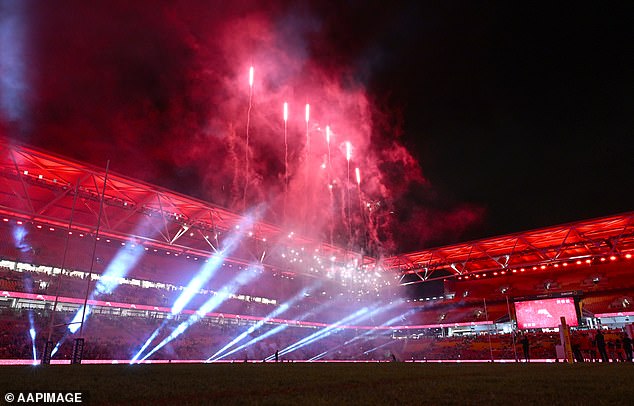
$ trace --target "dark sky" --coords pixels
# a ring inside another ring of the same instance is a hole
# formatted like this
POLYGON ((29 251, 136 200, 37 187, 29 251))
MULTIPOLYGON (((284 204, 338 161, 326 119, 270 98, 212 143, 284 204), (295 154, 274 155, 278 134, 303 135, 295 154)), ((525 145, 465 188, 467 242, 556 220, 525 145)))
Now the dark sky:
POLYGON ((468 237, 511 232, 627 211, 634 209, 633 174, 634 89, 631 45, 633 38, 632 7, 624 2, 601 6, 505 5, 476 2, 447 2, 438 7, 409 4, 390 18, 392 22, 376 42, 382 61, 371 75, 370 86, 375 94, 393 108, 400 106, 404 122, 403 141, 420 161, 425 175, 443 198, 472 203, 486 208, 485 222, 468 237))
POLYGON ((509 2, 325 1, 189 1, 27 2, 0 0, 0 71, 2 75, 0 122, 9 138, 100 166, 111 158, 113 170, 241 211, 246 104, 244 74, 251 63, 257 68, 250 125, 252 141, 248 203, 269 202, 268 221, 283 223, 280 207, 284 166, 281 152, 280 102, 288 100, 297 118, 304 103, 311 103, 312 142, 306 159, 301 119, 290 125, 290 198, 299 219, 307 219, 323 238, 332 222, 338 243, 346 239, 344 139, 355 145, 353 164, 361 168, 364 179, 358 191, 359 202, 375 204, 377 210, 363 215, 352 213, 353 247, 368 237, 389 254, 630 211, 634 208, 633 175, 634 96, 632 53, 634 15, 631 2, 612 2, 593 5, 513 4, 509 2), (325 143, 315 144, 329 122, 335 132, 333 146, 334 197, 328 198, 326 176, 313 169, 325 160, 325 143), (335 221, 318 222, 331 214, 326 205, 339 216, 335 221))

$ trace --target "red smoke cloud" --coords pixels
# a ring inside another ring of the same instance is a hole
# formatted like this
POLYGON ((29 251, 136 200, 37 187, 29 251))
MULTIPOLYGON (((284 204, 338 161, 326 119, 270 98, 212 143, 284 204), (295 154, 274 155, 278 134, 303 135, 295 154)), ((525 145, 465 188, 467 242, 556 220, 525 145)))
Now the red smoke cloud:
POLYGON ((193 195, 237 211, 261 202, 268 203, 268 220, 302 233, 358 249, 364 246, 372 254, 420 248, 426 243, 456 238, 482 219, 484 210, 463 205, 429 209, 420 203, 438 205, 417 161, 398 141, 400 116, 377 106, 344 52, 351 51, 329 41, 320 31, 330 23, 318 6, 296 6, 286 2, 106 2, 102 3, 71 1, 63 4, 46 2, 30 5, 28 18, 32 21, 29 58, 37 71, 31 84, 32 99, 28 130, 19 135, 25 142, 101 166, 110 158, 112 170, 193 195), (248 67, 256 68, 249 125, 249 151, 245 149, 249 100, 248 67), (289 102, 288 142, 285 146, 282 103, 289 102), (345 142, 353 144, 351 162, 346 161, 345 142), (305 103, 312 105, 308 128, 304 114, 305 103), (411 189, 422 189, 429 195, 419 200, 411 189), (326 144, 325 126, 332 128, 331 145, 326 144), (358 188, 353 169, 360 168, 362 180, 358 188), (289 177, 288 193, 285 198, 284 177, 287 170, 289 177), (284 161, 284 148, 288 147, 288 169, 284 161))

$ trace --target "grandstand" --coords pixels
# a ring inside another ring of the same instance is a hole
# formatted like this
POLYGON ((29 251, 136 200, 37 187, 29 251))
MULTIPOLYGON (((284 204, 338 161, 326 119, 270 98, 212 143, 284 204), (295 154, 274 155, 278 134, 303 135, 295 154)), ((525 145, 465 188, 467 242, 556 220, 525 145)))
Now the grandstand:
POLYGON ((67 363, 76 355, 73 345, 78 337, 86 342, 78 362, 217 361, 272 360, 278 350, 282 359, 300 361, 398 359, 420 361, 518 360, 521 349, 516 335, 527 332, 531 338, 531 358, 551 360, 564 358, 559 329, 559 314, 548 314, 550 325, 522 325, 518 304, 552 299, 574 305, 566 320, 573 328, 571 341, 585 361, 598 359, 593 341, 595 329, 604 329, 611 360, 625 360, 623 334, 632 335, 634 284, 632 273, 634 246, 634 212, 381 258, 376 258, 301 235, 263 221, 257 209, 240 215, 200 200, 55 155, 4 141, 0 142, 0 325, 0 363, 39 363, 50 341, 52 362, 67 363))

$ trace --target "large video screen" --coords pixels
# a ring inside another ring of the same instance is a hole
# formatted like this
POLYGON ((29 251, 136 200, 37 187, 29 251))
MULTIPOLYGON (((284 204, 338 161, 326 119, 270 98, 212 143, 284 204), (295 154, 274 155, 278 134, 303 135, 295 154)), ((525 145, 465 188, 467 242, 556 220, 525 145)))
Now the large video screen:
POLYGON ((578 326, 578 321, 574 298, 557 298, 555 299, 550 299, 516 302, 515 303, 516 316, 519 329, 548 328, 558 327, 560 324, 560 317, 565 317, 566 323, 570 326, 578 326))

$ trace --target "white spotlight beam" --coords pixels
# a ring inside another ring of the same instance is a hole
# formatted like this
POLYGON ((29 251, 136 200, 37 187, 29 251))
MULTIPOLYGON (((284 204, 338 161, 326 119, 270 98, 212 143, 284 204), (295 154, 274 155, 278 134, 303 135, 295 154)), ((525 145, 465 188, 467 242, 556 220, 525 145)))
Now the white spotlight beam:
MULTIPOLYGON (((278 326, 271 330, 259 336, 252 339, 248 342, 210 361, 213 362, 223 358, 225 358, 243 349, 255 344, 260 341, 278 333, 284 330, 290 326, 288 324, 284 324, 278 326)), ((302 321, 311 315, 322 310, 327 307, 331 306, 331 303, 324 303, 317 308, 317 309, 304 313, 295 320, 302 321)))
MULTIPOLYGON (((224 240, 225 247, 210 258, 208 263, 205 263, 200 272, 193 277, 181 295, 177 298, 172 307, 171 313, 173 315, 180 313, 184 308, 200 290, 213 276, 220 267, 225 258, 233 251, 241 240, 243 235, 243 232, 237 232, 224 240)), ((247 218, 239 224, 238 230, 248 229, 253 221, 247 218)), ((209 243, 208 238, 204 239, 209 243)))
MULTIPOLYGON (((357 315, 347 322, 357 323, 367 319, 387 310, 391 307, 394 307, 394 303, 385 307, 375 308, 368 313, 364 312, 359 315, 357 315)), ((300 346, 293 349, 292 351, 304 347, 322 339, 330 335, 332 329, 325 328, 321 334, 315 333, 314 336, 307 341, 303 342, 300 346)))
MULTIPOLYGON (((386 331, 382 328, 392 325, 407 315, 412 313, 417 310, 413 309, 391 319, 377 327, 371 329, 360 335, 355 337, 332 349, 326 351, 310 359, 309 361, 317 360, 323 357, 328 353, 332 352, 347 345, 351 344, 378 331, 383 332, 386 331)), ((401 300, 398 304, 402 303, 401 300)), ((388 310, 386 307, 384 310, 388 310)))
POLYGON ((289 300, 280 306, 264 318, 255 324, 250 327, 227 344, 206 360, 206 362, 216 358, 220 354, 230 348, 266 323, 266 322, 284 312, 293 305, 304 297, 305 293, 306 293, 312 288, 306 287, 289 300))
MULTIPOLYGON (((280 351, 279 350, 279 355, 284 355, 294 351, 306 345, 315 341, 326 334, 346 323, 357 318, 368 311, 367 306, 351 314, 333 324, 318 331, 294 343, 280 351)), ((268 360, 272 359, 274 356, 273 354, 266 359, 268 360)))
POLYGON ((224 287, 215 295, 208 300, 192 315, 186 320, 177 326, 171 334, 149 352, 140 360, 141 362, 148 358, 163 347, 186 331, 190 326, 196 323, 206 315, 214 310, 241 287, 253 279, 258 274, 249 269, 247 269, 234 278, 231 282, 224 287))

